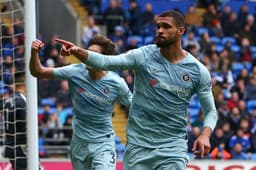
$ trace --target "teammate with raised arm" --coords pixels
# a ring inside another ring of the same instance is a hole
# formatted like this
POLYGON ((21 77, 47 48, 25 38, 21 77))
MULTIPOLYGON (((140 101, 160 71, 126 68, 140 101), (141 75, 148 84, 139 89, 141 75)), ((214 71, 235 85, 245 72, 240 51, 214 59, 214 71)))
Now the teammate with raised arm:
POLYGON ((162 12, 156 20, 157 29, 156 34, 155 44, 149 45, 132 50, 124 54, 113 56, 103 55, 83 49, 70 42, 59 39, 55 40, 63 44, 61 54, 65 56, 73 54, 83 62, 96 68, 105 70, 122 69, 133 69, 135 72, 135 79, 133 99, 131 104, 127 128, 127 144, 123 162, 125 170, 185 170, 188 162, 187 149, 187 106, 192 95, 197 94, 199 98, 204 114, 204 124, 200 135, 195 141, 192 149, 195 153, 202 157, 210 151, 210 144, 209 140, 212 132, 216 125, 217 117, 212 90, 211 78, 209 72, 205 66, 189 53, 182 48, 181 43, 181 38, 185 31, 185 25, 184 16, 175 10, 162 12))
MULTIPOLYGON (((112 124, 112 115, 114 104, 116 100, 125 105, 130 105, 131 101, 132 95, 128 87, 123 78, 122 78, 116 73, 109 71, 102 71, 96 70, 84 64, 72 64, 67 66, 56 68, 48 68, 41 65, 38 53, 43 44, 40 40, 35 40, 32 44, 30 63, 30 70, 32 75, 39 78, 56 79, 64 79, 68 80, 73 106, 73 120, 72 124, 73 130, 73 135, 71 145, 71 150, 70 152, 72 164, 74 170, 115 170, 116 166, 116 152, 114 136, 115 136, 112 124)), ((97 36, 92 39, 89 44, 89 50, 108 55, 114 54, 114 44, 108 39, 101 36, 97 36)))

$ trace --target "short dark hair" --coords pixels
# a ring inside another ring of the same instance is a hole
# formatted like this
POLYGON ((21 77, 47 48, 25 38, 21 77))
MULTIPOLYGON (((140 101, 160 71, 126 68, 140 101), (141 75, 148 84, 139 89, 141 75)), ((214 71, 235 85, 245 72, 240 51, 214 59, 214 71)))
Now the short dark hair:
POLYGON ((114 55, 115 53, 115 46, 113 42, 109 39, 103 36, 96 36, 92 38, 89 43, 89 46, 94 45, 98 45, 102 48, 102 52, 100 53, 107 55, 114 55))
POLYGON ((158 16, 161 17, 172 17, 177 27, 185 27, 185 19, 184 15, 176 10, 167 10, 169 11, 165 11, 158 16))
POLYGON ((17 71, 14 75, 14 81, 15 85, 24 85, 25 83, 25 72, 23 71, 17 71))

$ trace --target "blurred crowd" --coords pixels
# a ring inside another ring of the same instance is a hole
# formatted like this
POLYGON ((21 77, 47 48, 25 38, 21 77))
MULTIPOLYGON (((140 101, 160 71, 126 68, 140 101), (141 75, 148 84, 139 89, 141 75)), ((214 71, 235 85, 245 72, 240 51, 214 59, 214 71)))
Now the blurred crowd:
MULTIPOLYGON (((203 4, 198 3, 189 7, 187 11, 183 12, 186 19, 186 33, 182 38, 183 47, 192 54, 199 60, 206 65, 210 72, 212 77, 213 91, 219 119, 215 130, 212 135, 211 140, 212 151, 205 159, 225 159, 256 160, 256 24, 254 11, 249 11, 248 4, 243 4, 238 11, 234 11, 230 5, 222 5, 220 1, 213 0, 203 4), (200 6, 200 11, 196 8, 200 6)), ((148 2, 142 6, 135 0, 130 0, 128 10, 123 9, 122 0, 110 0, 109 6, 102 11, 100 5, 100 1, 80 0, 81 5, 86 7, 90 15, 81 37, 82 45, 87 48, 88 43, 93 36, 100 35, 105 35, 115 43, 117 54, 154 42, 155 30, 154 19, 158 15, 153 12, 154 5, 148 2), (106 26, 106 33, 101 29, 102 25, 106 26)), ((71 125, 72 117, 72 103, 69 96, 68 85, 68 81, 46 80, 41 78, 38 82, 39 109, 40 143, 43 147, 43 144, 56 145, 67 145, 72 135, 71 125)), ((2 24, 2 33, 7 38, 2 38, 2 55, 0 59, 2 63, 1 68, 3 75, 0 80, 0 95, 5 97, 12 93, 10 86, 13 82, 12 76, 16 69, 24 67, 24 40, 23 27, 18 17, 12 27, 4 27, 2 24)), ((201 159, 194 156, 191 151, 193 142, 199 134, 202 125, 203 115, 197 96, 193 96, 188 107, 188 149, 191 159, 201 159)), ((53 34, 51 41, 45 43, 45 47, 41 50, 40 59, 45 66, 52 67, 62 66, 67 64, 64 58, 59 55, 59 50, 62 47, 53 40, 58 36, 53 34)), ((133 70, 119 72, 121 76, 125 79, 130 89, 133 90, 133 70)), ((47 156, 47 152, 44 148, 40 147, 41 156, 47 156)), ((128 114, 129 108, 123 108, 128 114)), ((43 39, 43 37, 38 36, 38 38, 43 39)))

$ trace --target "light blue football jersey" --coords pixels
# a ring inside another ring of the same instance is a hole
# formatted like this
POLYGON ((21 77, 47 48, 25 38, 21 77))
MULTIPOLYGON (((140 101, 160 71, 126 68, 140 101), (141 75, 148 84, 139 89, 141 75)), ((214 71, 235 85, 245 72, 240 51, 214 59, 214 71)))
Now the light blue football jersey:
POLYGON ((134 144, 150 148, 163 147, 180 146, 184 148, 186 141, 187 109, 190 99, 193 94, 198 94, 203 111, 205 115, 204 120, 204 125, 213 129, 217 121, 217 117, 212 90, 211 78, 209 72, 206 67, 189 53, 188 52, 184 59, 175 64, 172 64, 161 55, 160 50, 156 45, 148 45, 117 56, 107 56, 91 52, 90 51, 86 63, 100 69, 112 70, 119 69, 133 69, 135 72, 135 81, 133 98, 131 107, 130 108, 129 119, 127 127, 127 141, 134 144))
POLYGON ((99 80, 92 80, 89 75, 87 70, 85 64, 73 64, 67 66, 54 69, 54 78, 59 79, 63 79, 68 80, 69 84, 69 91, 71 95, 73 106, 73 120, 72 124, 73 130, 74 135, 86 141, 91 142, 103 142, 107 140, 106 136, 114 133, 112 125, 112 117, 114 102, 118 100, 121 104, 128 105, 131 103, 132 95, 128 87, 123 78, 122 78, 116 73, 109 71, 107 73, 104 77, 99 80))

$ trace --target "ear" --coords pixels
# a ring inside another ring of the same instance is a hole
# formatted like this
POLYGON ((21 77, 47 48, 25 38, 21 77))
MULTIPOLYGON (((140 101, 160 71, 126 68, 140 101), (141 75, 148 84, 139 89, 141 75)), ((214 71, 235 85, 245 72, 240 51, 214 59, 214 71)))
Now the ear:
POLYGON ((178 30, 178 34, 183 35, 185 32, 185 27, 179 27, 178 30))

